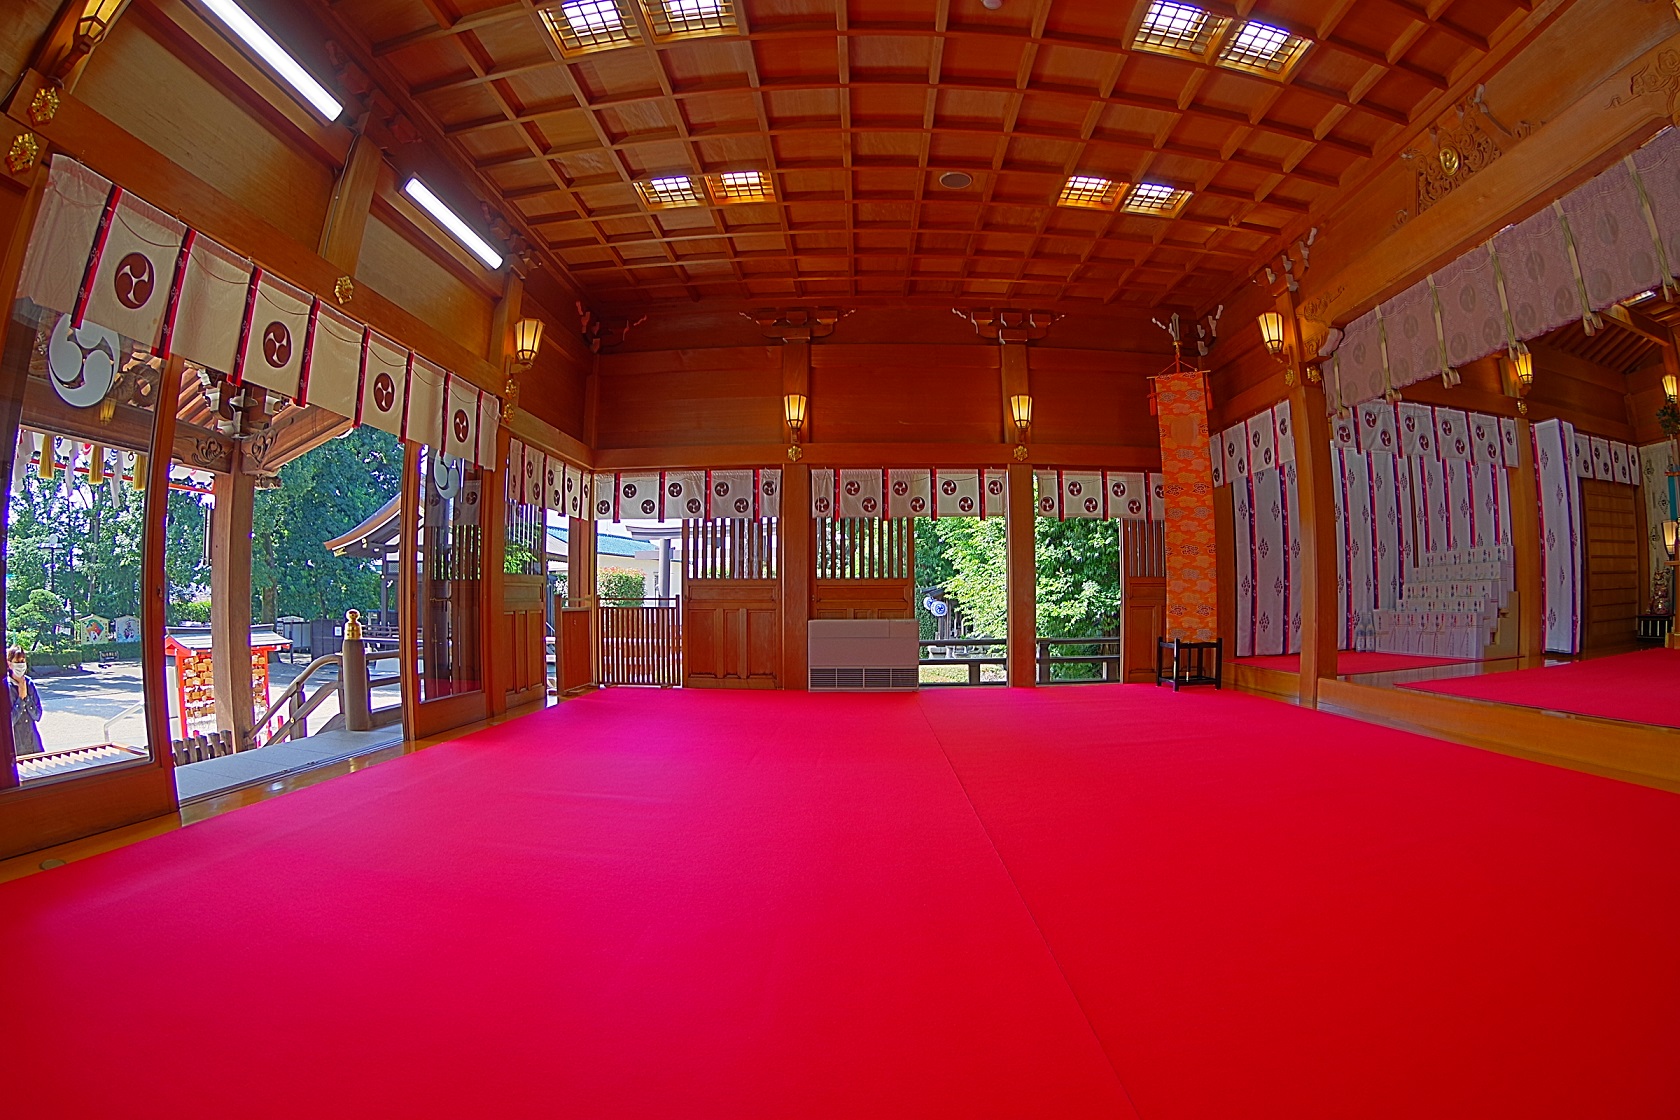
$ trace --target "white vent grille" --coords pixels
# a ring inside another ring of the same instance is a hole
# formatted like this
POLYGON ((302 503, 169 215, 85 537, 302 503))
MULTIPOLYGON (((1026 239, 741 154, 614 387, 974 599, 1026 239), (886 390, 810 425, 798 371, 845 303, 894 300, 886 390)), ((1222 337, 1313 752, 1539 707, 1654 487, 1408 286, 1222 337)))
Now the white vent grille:
POLYGON ((914 690, 919 687, 919 673, 917 669, 903 668, 832 668, 814 667, 810 669, 809 688, 813 691, 901 691, 914 690))

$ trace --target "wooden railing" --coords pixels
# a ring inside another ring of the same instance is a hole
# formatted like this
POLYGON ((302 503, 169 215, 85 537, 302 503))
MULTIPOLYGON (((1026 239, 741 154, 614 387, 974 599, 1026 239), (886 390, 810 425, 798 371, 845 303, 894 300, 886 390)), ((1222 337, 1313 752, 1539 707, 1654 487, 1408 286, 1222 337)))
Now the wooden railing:
MULTIPOLYGON (((1036 639, 1037 681, 1044 684, 1122 680, 1121 641, 1116 636, 1091 637, 1042 637, 1036 639), (1094 676, 1056 675, 1057 666, 1095 665, 1100 667, 1100 675, 1094 676), (1093 647, 1093 653, 1062 652, 1076 647, 1093 647)), ((920 666, 925 668, 960 667, 966 669, 966 679, 959 681, 923 680, 924 687, 972 686, 1002 684, 1002 679, 985 680, 983 670, 987 666, 1006 667, 1006 639, 975 637, 921 640, 920 666)))
POLYGON ((643 599, 639 600, 616 600, 598 607, 601 685, 643 685, 674 687, 682 684, 681 604, 677 599, 643 599))
POLYGON ((307 736, 307 717, 322 705, 327 697, 342 694, 343 654, 330 654, 315 659, 269 705, 253 723, 252 747, 260 747, 307 736), (305 696, 305 690, 310 678, 330 665, 339 670, 339 678, 323 683, 313 696, 305 696), (270 732, 270 725, 283 709, 285 713, 283 721, 270 732))

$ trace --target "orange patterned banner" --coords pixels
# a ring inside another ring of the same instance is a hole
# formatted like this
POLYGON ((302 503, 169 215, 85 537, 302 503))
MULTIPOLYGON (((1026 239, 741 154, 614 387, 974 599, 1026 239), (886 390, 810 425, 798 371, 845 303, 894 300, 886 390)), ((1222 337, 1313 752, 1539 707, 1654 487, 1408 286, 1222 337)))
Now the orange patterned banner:
POLYGON ((1167 637, 1189 640, 1213 641, 1218 629, 1217 568, 1205 373, 1177 365, 1170 371, 1154 378, 1161 446, 1165 510, 1165 552, 1167 583, 1167 637))

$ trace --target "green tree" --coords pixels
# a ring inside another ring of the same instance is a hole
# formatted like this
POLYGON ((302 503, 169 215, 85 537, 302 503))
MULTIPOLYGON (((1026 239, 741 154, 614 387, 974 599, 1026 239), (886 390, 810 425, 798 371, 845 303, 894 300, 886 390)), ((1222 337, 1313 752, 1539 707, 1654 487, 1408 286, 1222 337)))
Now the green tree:
POLYGON ((631 601, 643 599, 645 592, 645 574, 639 570, 619 568, 604 568, 598 572, 598 594, 603 601, 611 604, 626 605, 631 601))
MULTIPOLYGON (((121 488, 114 498, 111 487, 76 481, 66 484, 62 473, 46 481, 30 472, 10 498, 7 549, 6 601, 9 620, 33 608, 39 616, 42 599, 30 605, 34 592, 45 590, 60 603, 65 614, 93 614, 108 618, 139 613, 144 501, 137 492, 121 488)), ((10 620, 7 628, 15 631, 18 625, 10 620)))
POLYGON ((365 521, 401 489, 402 450, 395 438, 373 427, 358 427, 285 464, 279 472, 279 486, 257 493, 253 517, 252 583, 254 616, 269 623, 282 614, 322 619, 339 616, 351 606, 365 611, 377 608, 379 589, 378 565, 365 559, 332 555, 321 546, 365 521))
POLYGON ((200 620, 194 604, 207 598, 210 575, 206 546, 208 526, 208 506, 204 497, 195 493, 173 490, 169 494, 166 529, 165 568, 167 591, 167 622, 171 625, 200 620))
MULTIPOLYGON (((1120 614, 1119 537, 1114 521, 1035 519, 1038 634, 1044 637, 1086 637, 1114 633, 1120 614)), ((999 638, 1007 633, 1007 529, 1003 519, 962 518, 918 521, 916 531, 916 579, 919 590, 940 586, 964 614, 970 635, 999 638)), ((931 636, 930 619, 923 619, 924 636, 931 636)))

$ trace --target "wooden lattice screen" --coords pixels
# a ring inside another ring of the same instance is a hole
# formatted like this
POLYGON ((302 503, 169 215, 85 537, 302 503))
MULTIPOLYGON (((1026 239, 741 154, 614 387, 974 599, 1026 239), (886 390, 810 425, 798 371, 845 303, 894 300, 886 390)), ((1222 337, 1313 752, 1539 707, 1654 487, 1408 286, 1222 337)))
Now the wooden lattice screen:
POLYGON ((909 579, 913 574, 913 542, 914 522, 907 519, 821 518, 816 521, 816 566, 818 579, 909 579))
POLYGON ((1164 523, 1150 520, 1122 520, 1121 524, 1121 549, 1123 569, 1127 577, 1161 578, 1166 575, 1164 523))
POLYGON ((754 519, 687 520, 683 523, 682 548, 685 580, 726 579, 744 579, 765 580, 778 578, 779 524, 777 518, 766 517, 754 519))

